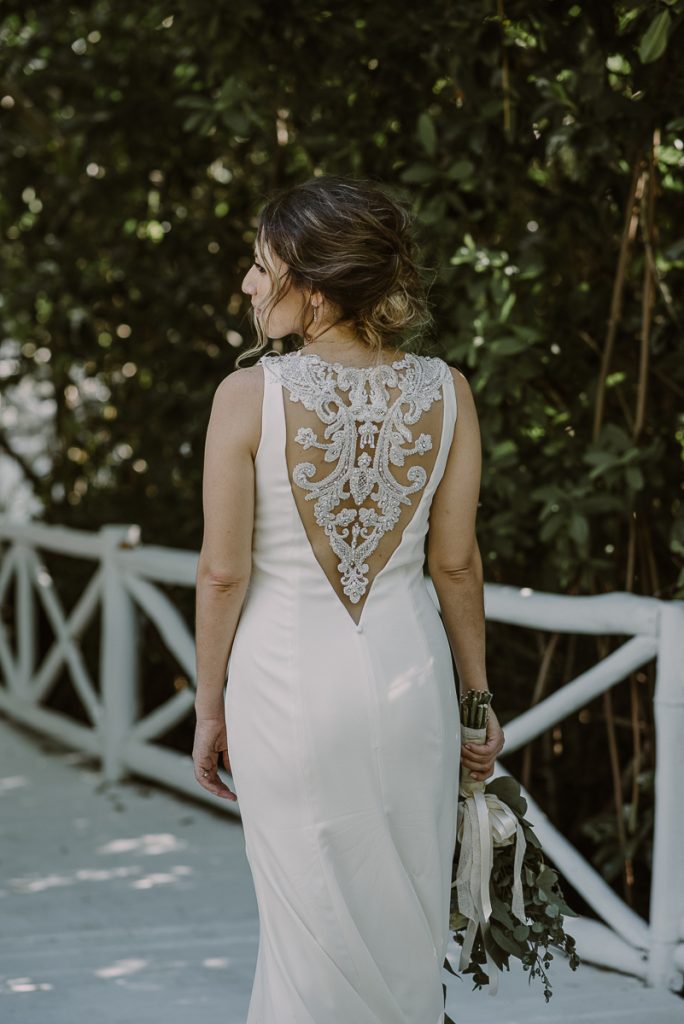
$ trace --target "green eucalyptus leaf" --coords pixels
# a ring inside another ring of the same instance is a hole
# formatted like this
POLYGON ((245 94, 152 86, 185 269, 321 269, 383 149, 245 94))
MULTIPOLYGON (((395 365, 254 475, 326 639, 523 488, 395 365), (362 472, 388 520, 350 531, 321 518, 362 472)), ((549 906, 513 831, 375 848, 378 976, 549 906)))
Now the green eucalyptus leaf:
POLYGON ((525 821, 524 823, 522 822, 526 840, 530 844, 541 850, 541 844, 531 824, 525 821))
POLYGON ((490 898, 492 906, 492 917, 512 931, 515 927, 515 923, 512 917, 503 901, 491 893, 490 898))
POLYGON ((558 881, 558 873, 548 865, 544 864, 536 879, 537 885, 546 889, 550 889, 552 885, 556 884, 558 881))
POLYGON ((519 815, 524 815, 527 809, 527 803, 521 792, 520 784, 511 776, 500 776, 487 784, 486 788, 486 792, 490 792, 519 815))
POLYGON ((484 945, 498 968, 501 970, 508 968, 509 953, 503 950, 491 931, 491 922, 490 927, 486 929, 484 937, 484 945))
POLYGON ((519 958, 524 954, 525 950, 521 943, 495 923, 490 923, 490 930, 492 935, 500 947, 505 951, 519 958))

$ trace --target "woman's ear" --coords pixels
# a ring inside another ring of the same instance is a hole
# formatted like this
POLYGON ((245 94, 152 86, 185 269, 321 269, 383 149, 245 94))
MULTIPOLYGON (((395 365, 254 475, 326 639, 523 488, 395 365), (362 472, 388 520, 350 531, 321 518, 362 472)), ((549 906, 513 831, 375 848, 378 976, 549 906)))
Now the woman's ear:
POLYGON ((313 306, 318 307, 319 316, 323 310, 323 306, 326 300, 322 294, 319 290, 311 290, 309 298, 309 303, 313 306))

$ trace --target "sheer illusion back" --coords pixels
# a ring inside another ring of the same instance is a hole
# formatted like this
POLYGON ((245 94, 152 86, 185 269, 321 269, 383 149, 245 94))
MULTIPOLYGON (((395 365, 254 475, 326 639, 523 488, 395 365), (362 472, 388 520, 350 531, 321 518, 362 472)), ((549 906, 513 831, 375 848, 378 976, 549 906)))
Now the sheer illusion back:
POLYGON ((359 622, 375 578, 389 562, 401 542, 406 527, 415 513, 438 456, 444 418, 442 398, 446 367, 442 360, 405 355, 401 360, 361 368, 323 361, 317 354, 294 354, 266 359, 282 386, 285 423, 285 458, 293 499, 313 554, 331 586, 355 623, 359 622))

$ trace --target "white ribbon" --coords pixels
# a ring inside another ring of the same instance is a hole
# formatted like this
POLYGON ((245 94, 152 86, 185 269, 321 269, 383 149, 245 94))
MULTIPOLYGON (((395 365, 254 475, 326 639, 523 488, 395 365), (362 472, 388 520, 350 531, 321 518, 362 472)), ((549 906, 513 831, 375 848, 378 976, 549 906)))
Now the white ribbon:
MULTIPOLYGON (((494 847, 516 843, 514 862, 511 911, 523 924, 527 923, 524 906, 521 872, 526 843, 523 830, 516 815, 496 795, 484 792, 486 783, 482 780, 474 780, 466 767, 462 766, 463 777, 459 791, 463 799, 459 801, 459 822, 457 832, 460 848, 456 877, 451 887, 456 887, 458 910, 468 922, 460 957, 459 971, 468 967, 477 930, 479 925, 484 940, 492 910, 490 898, 490 879, 493 863, 494 847)), ((488 972, 490 996, 498 993, 498 969, 484 945, 488 972)), ((462 741, 484 743, 487 729, 472 729, 461 725, 462 741)))

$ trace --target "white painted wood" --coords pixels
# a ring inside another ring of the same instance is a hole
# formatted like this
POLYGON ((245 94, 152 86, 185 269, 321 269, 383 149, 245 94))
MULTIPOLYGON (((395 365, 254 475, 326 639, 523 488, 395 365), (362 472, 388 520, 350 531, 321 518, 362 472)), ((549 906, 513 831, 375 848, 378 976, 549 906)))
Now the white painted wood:
MULTIPOLYGON (((12 543, 21 542, 32 548, 40 548, 66 555, 99 561, 102 553, 102 544, 101 533, 76 529, 57 525, 47 525, 35 522, 19 523, 0 517, 0 539, 8 540, 12 543)), ((140 527, 136 525, 122 525, 121 529, 126 532, 126 540, 130 543, 137 543, 140 536, 140 527)))
POLYGON ((116 566, 116 553, 119 543, 127 537, 127 527, 112 526, 101 529, 104 579, 102 602, 103 635, 100 653, 100 675, 105 713, 100 728, 100 739, 103 746, 103 771, 107 781, 117 781, 124 777, 126 771, 123 750, 129 732, 140 713, 139 664, 139 640, 135 606, 116 566))
POLYGON ((0 599, 5 600, 6 591, 11 581, 14 572, 20 546, 20 542, 11 537, 8 541, 6 538, 3 548, 1 533, 0 529, 0 599))
POLYGON ((645 980, 648 967, 648 954, 641 949, 637 949, 616 934, 612 929, 601 923, 585 916, 576 918, 566 917, 564 921, 564 930, 574 938, 577 952, 581 960, 597 964, 610 969, 625 972, 645 980))
MULTIPOLYGON (((16 691, 20 687, 19 670, 16 660, 16 654, 2 616, 0 614, 0 670, 7 689, 16 691)), ((15 587, 14 574, 19 554, 18 545, 3 552, 3 561, 0 567, 0 604, 9 603, 9 599, 6 595, 13 583, 15 587)), ((18 618, 19 610, 18 595, 15 589, 16 609, 14 618, 18 618)), ((20 630, 20 625, 16 625, 16 631, 20 630)))
POLYGON ((169 549, 154 545, 147 545, 137 549, 119 551, 118 562, 124 572, 155 581, 184 585, 194 589, 199 558, 199 554, 191 551, 169 549))
POLYGON ((95 615, 101 588, 98 569, 67 621, 62 604, 47 568, 33 550, 28 557, 34 590, 45 611, 55 636, 55 642, 44 659, 31 684, 31 692, 35 700, 44 700, 52 685, 56 682, 63 663, 69 668, 74 687, 92 723, 96 724, 101 717, 99 700, 80 650, 74 640, 95 615))
POLYGON ((179 691, 161 705, 133 725, 129 731, 129 738, 139 743, 156 738, 179 724, 190 712, 194 712, 195 690, 193 686, 186 689, 179 691))
POLYGON ((485 611, 487 619, 556 632, 578 632, 591 635, 616 634, 639 635, 656 637, 658 632, 658 611, 660 603, 656 598, 619 592, 599 595, 567 595, 539 592, 529 588, 519 588, 497 584, 485 584, 485 611))
POLYGON ((155 625, 168 649, 174 656, 190 679, 195 679, 196 669, 194 640, 182 616, 164 593, 146 580, 133 575, 127 571, 122 577, 123 582, 138 605, 155 625))
MULTIPOLYGON (((7 688, 13 690, 20 689, 22 684, 16 654, 6 629, 0 627, 0 672, 7 688)), ((20 548, 18 543, 0 550, 1 563, 0 561, 0 604, 10 604, 9 590, 14 584, 14 578, 19 556, 20 548)), ((15 618, 20 618, 22 604, 15 593, 15 618)))
POLYGON ((657 641, 649 637, 636 637, 624 643, 600 662, 560 688, 506 725, 506 752, 511 752, 523 746, 597 697, 616 683, 624 679, 632 672, 657 656, 658 650, 657 641))
POLYGON ((35 606, 31 581, 31 562, 32 550, 22 543, 16 547, 16 619, 15 623, 18 645, 16 653, 16 671, 14 678, 10 677, 9 684, 18 694, 27 696, 35 670, 36 638, 36 625, 35 606))
POLYGON ((656 733, 655 813, 650 910, 651 930, 651 952, 648 977, 649 984, 665 987, 682 983, 673 957, 680 935, 679 926, 684 910, 684 661, 682 643, 684 636, 684 602, 662 602, 660 612, 660 654, 657 662, 654 701, 656 733))
POLYGON ((0 686, 0 709, 13 719, 47 736, 57 739, 71 747, 100 757, 102 753, 101 744, 97 734, 91 726, 84 725, 55 710, 36 705, 0 686))

